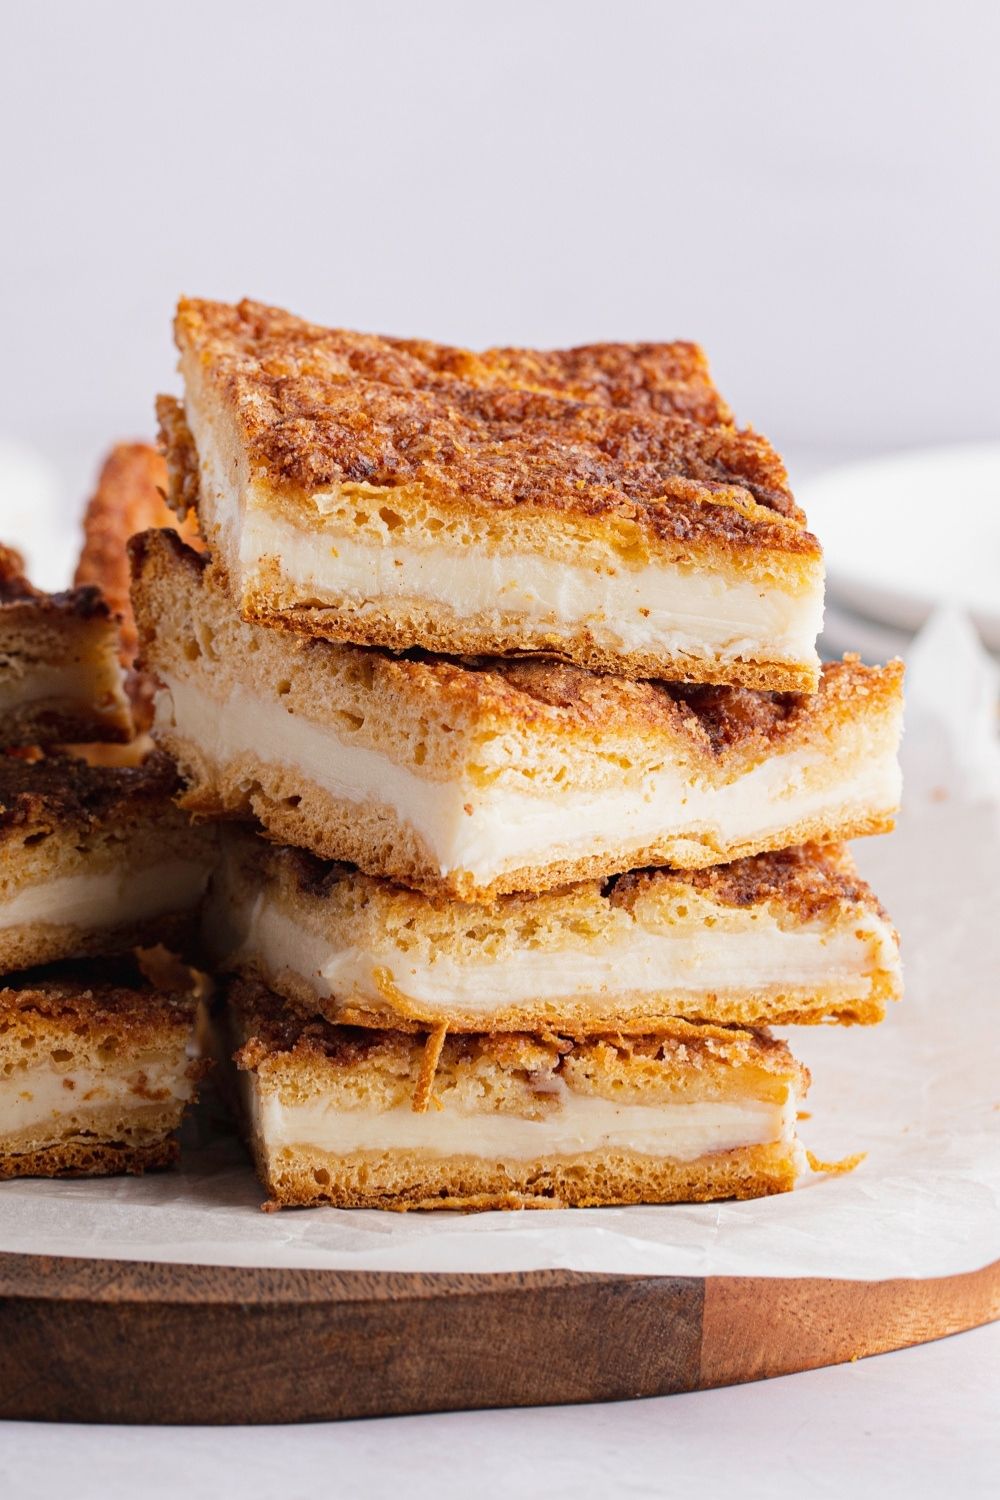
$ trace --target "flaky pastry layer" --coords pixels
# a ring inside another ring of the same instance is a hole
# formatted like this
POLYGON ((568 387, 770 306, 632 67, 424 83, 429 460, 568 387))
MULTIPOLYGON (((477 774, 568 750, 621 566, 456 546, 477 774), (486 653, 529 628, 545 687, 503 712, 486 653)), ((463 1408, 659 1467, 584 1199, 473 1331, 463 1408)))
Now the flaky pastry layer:
POLYGON ((671 1162, 619 1151, 582 1153, 569 1161, 548 1157, 502 1165, 462 1158, 429 1159, 424 1153, 399 1151, 384 1154, 354 1153, 342 1156, 303 1148, 271 1153, 257 1137, 251 1144, 256 1169, 273 1205, 283 1207, 329 1206, 403 1211, 435 1209, 469 1211, 589 1207, 750 1199, 793 1190, 800 1168, 793 1151, 785 1144, 738 1148, 691 1162, 671 1162))

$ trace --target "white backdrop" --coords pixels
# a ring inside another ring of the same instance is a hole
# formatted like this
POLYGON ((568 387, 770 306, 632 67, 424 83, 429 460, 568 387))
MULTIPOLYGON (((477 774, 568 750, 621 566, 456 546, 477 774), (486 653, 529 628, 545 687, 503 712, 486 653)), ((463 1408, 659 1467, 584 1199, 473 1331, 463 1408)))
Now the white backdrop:
POLYGON ((841 0, 825 7, 794 0, 717 0, 711 4, 540 0, 332 3, 244 0, 52 0, 0 9, 0 139, 4 156, 0 280, 4 302, 0 426, 5 435, 93 460, 113 437, 150 432, 152 395, 174 379, 168 320, 177 292, 271 300, 326 322, 463 341, 556 344, 603 338, 691 336, 707 344, 718 377, 743 418, 761 425, 780 446, 881 447, 992 435, 1000 393, 996 351, 1000 320, 1000 91, 996 86, 1000 7, 987 0, 841 0))

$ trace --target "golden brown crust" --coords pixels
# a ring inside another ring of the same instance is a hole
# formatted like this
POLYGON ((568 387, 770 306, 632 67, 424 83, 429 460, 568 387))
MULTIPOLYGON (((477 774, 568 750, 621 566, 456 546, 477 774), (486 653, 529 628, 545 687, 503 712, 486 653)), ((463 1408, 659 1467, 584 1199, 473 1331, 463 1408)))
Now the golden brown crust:
POLYGON ((688 1162, 655 1159, 623 1151, 593 1152, 570 1158, 551 1157, 498 1165, 477 1158, 434 1157, 421 1152, 357 1153, 335 1156, 292 1149, 270 1159, 256 1141, 252 1147, 259 1178, 269 1193, 268 1207, 331 1205, 342 1208, 374 1208, 394 1211, 435 1210, 475 1211, 588 1207, 751 1199, 793 1190, 799 1170, 791 1146, 776 1143, 717 1153, 688 1162))
POLYGON ((216 573, 165 531, 132 539, 134 594, 144 662, 160 679, 196 690, 222 715, 234 689, 258 698, 264 711, 277 704, 328 736, 332 751, 341 744, 371 751, 430 785, 468 787, 475 801, 512 792, 540 798, 569 789, 592 796, 641 784, 669 764, 689 784, 722 788, 785 751, 802 751, 815 813, 799 820, 791 803, 786 826, 763 823, 732 844, 709 825, 677 822, 648 844, 598 842, 572 859, 556 859, 554 850, 516 868, 484 871, 481 885, 457 861, 443 878, 442 859, 397 813, 391 796, 352 799, 325 790, 277 745, 265 760, 251 747, 219 755, 164 714, 156 738, 182 765, 187 787, 182 804, 196 815, 258 818, 271 838, 409 885, 470 900, 517 890, 540 890, 651 864, 698 868, 793 844, 849 838, 892 826, 892 789, 858 798, 851 786, 870 759, 890 764, 898 732, 902 667, 868 668, 853 658, 825 667, 817 694, 768 694, 601 677, 549 662, 456 662, 414 653, 401 657, 318 641, 241 622, 216 573))
POLYGON ((169 805, 180 785, 175 766, 162 752, 155 752, 139 767, 93 766, 75 756, 56 754, 36 759, 0 755, 0 846, 6 840, 22 841, 26 828, 33 834, 74 829, 84 832, 99 826, 108 826, 128 809, 160 809, 169 805))
MULTIPOLYGON (((655 1035, 591 1037, 579 1043, 560 1036, 511 1035, 447 1036, 436 1068, 435 1099, 438 1107, 469 1112, 469 1152, 439 1156, 424 1150, 327 1152, 307 1146, 273 1148, 261 1130, 251 1129, 251 1149, 273 1204, 329 1203, 396 1209, 446 1207, 469 1209, 707 1200, 722 1197, 747 1197, 792 1188, 798 1167, 793 1140, 708 1154, 688 1163, 617 1148, 524 1160, 476 1156, 475 1117, 478 1111, 538 1119, 558 1110, 561 1091, 652 1105, 698 1100, 748 1097, 781 1105, 808 1086, 808 1075, 781 1044, 764 1033, 675 1022, 655 1035)), ((391 1031, 362 1031, 292 1018, 263 988, 237 981, 228 986, 228 1022, 241 1044, 234 1059, 238 1068, 253 1075, 246 1088, 293 1103, 322 1093, 331 1105, 380 1111, 418 1103, 426 1041, 391 1031)))
POLYGON ((162 942, 190 952, 197 930, 197 906, 214 857, 214 829, 194 828, 172 799, 179 783, 169 758, 156 751, 143 766, 131 768, 94 767, 65 755, 32 761, 0 756, 0 904, 25 896, 37 915, 9 910, 0 931, 0 973, 67 959, 123 953, 138 945, 162 942), (127 904, 133 880, 145 882, 138 904, 127 913, 118 900, 107 898, 86 917, 61 903, 60 883, 79 880, 109 883, 127 904))
POLYGON ((39 1044, 50 1038, 57 1041, 69 1027, 78 1038, 100 1041, 110 1027, 125 1047, 138 1049, 163 1045, 164 1041, 190 1032, 196 1008, 195 978, 188 972, 189 988, 159 987, 134 959, 122 959, 60 963, 6 976, 0 983, 0 1014, 6 1031, 17 1024, 27 1023, 39 1044))
POLYGON ((155 402, 160 446, 165 456, 165 468, 168 482, 165 498, 170 509, 177 518, 193 517, 197 514, 199 493, 199 471, 197 451, 181 404, 176 398, 166 395, 158 395, 155 402))
POLYGON ((289 847, 272 848, 248 833, 226 837, 223 882, 209 907, 216 965, 260 981, 285 998, 301 1015, 320 1016, 336 1024, 418 1031, 445 1021, 451 1032, 547 1030, 577 1037, 598 1032, 647 1033, 675 1019, 752 1027, 798 1024, 873 1024, 883 1019, 887 1002, 900 996, 898 966, 884 945, 898 942, 873 892, 861 881, 845 846, 810 847, 767 854, 707 871, 645 870, 548 893, 507 895, 492 903, 461 904, 418 893, 289 847), (616 913, 635 919, 640 929, 690 939, 705 923, 724 928, 727 906, 776 923, 775 938, 817 923, 816 943, 835 926, 857 940, 858 974, 799 984, 788 977, 732 980, 719 990, 706 978, 678 989, 654 973, 637 989, 608 983, 602 966, 607 946, 628 942, 635 928, 616 913), (470 940, 490 969, 534 952, 558 963, 561 952, 592 946, 595 960, 594 983, 576 978, 562 995, 468 1008, 449 991, 449 965, 461 961, 470 940), (264 943, 245 928, 238 912, 251 908, 285 917, 336 953, 358 950, 372 966, 365 979, 328 987, 311 961, 275 963, 264 943), (432 965, 443 958, 446 972, 433 1002, 408 994, 408 965, 432 965))
POLYGON ((173 1135, 207 1065, 191 1058, 197 998, 197 976, 164 951, 152 950, 133 960, 61 964, 9 976, 0 987, 0 1068, 8 1094, 0 1152, 0 1177, 112 1174, 168 1165, 178 1154, 173 1135))
POLYGON ((84 543, 75 574, 75 585, 96 585, 119 618, 120 658, 128 672, 127 687, 138 725, 145 728, 151 720, 151 687, 147 679, 132 670, 138 642, 129 594, 129 569, 126 545, 129 536, 152 527, 178 525, 187 544, 198 547, 201 542, 192 516, 178 520, 166 503, 168 480, 166 463, 161 453, 149 443, 137 442, 116 444, 104 460, 94 492, 87 505, 83 521, 84 543))
POLYGON ((124 665, 129 666, 135 653, 136 640, 128 592, 128 566, 125 543, 134 532, 172 523, 172 516, 163 498, 167 482, 165 461, 156 449, 145 443, 120 443, 113 448, 103 462, 95 490, 87 504, 83 520, 84 541, 73 582, 98 587, 121 619, 121 652, 124 665))
POLYGON ((0 1152, 0 1181, 28 1177, 53 1178, 80 1178, 125 1175, 135 1175, 172 1166, 179 1157, 179 1143, 173 1134, 140 1144, 98 1139, 71 1139, 24 1151, 0 1152))
POLYGON ((429 367, 400 344, 320 328, 250 301, 234 306, 185 299, 179 306, 175 330, 181 353, 194 359, 213 400, 236 422, 251 471, 290 499, 347 484, 409 489, 488 515, 516 509, 638 524, 653 541, 696 546, 701 541, 818 556, 818 548, 790 494, 783 464, 766 442, 754 433, 629 406, 619 409, 499 380, 512 377, 499 358, 481 385, 429 367))
MULTIPOLYGON (((554 1033, 448 1033, 442 1041, 438 1067, 453 1070, 464 1061, 480 1059, 506 1070, 557 1075, 575 1063, 605 1053, 600 1064, 660 1064, 673 1060, 687 1075, 723 1068, 742 1068, 795 1082, 802 1093, 808 1085, 808 1073, 792 1058, 785 1043, 770 1036, 767 1031, 671 1018, 653 1032, 631 1035, 618 1033, 575 1038, 554 1033)), ((407 1061, 414 1089, 419 1085, 426 1039, 439 1033, 441 1027, 423 1028, 414 1035, 391 1028, 350 1027, 298 1014, 263 985, 237 976, 226 983, 226 1002, 238 1019, 238 1029, 245 1038, 233 1059, 243 1071, 269 1071, 277 1059, 286 1058, 341 1070, 407 1061)))
MULTIPOLYGON (((428 371, 472 385, 501 385, 542 392, 602 406, 677 415, 709 425, 732 425, 732 412, 712 382, 705 353, 692 342, 594 344, 551 352, 507 347, 492 348, 478 354, 424 340, 389 338, 369 342, 383 344, 418 361, 428 371)), ((376 371, 369 378, 381 378, 376 371)))
POLYGON ((887 919, 887 914, 868 885, 859 876, 849 849, 843 844, 806 843, 699 870, 672 871, 636 869, 608 883, 607 896, 612 905, 634 906, 637 898, 667 881, 681 883, 709 896, 713 902, 742 909, 774 902, 790 917, 805 923, 850 905, 887 919))
POLYGON ((151 943, 159 942, 180 953, 195 954, 198 946, 198 918, 196 908, 190 910, 170 911, 140 920, 87 927, 55 920, 47 922, 22 923, 12 928, 0 930, 0 974, 20 971, 53 964, 66 960, 84 960, 124 955, 151 943))
MULTIPOLYGON (((789 918, 805 923, 849 904, 885 918, 886 913, 872 890, 860 877, 849 848, 843 843, 810 844, 765 853, 700 870, 634 869, 626 873, 552 892, 556 896, 592 893, 613 908, 633 909, 640 898, 667 888, 687 887, 706 894, 713 902, 742 909, 774 902, 789 918)), ((287 872, 294 885, 306 895, 323 901, 342 882, 360 886, 362 902, 369 899, 376 883, 342 860, 323 860, 295 846, 268 846, 248 838, 245 850, 257 869, 267 872, 287 872)), ((400 907, 400 921, 417 921, 429 910, 446 910, 451 904, 439 896, 429 898, 391 881, 384 881, 384 894, 400 907)), ((539 906, 535 893, 516 893, 502 898, 495 908, 497 914, 515 914, 526 919, 539 906)), ((463 908, 463 921, 473 920, 467 908, 463 908)))
POLYGON ((70 617, 87 621, 96 619, 111 622, 111 611, 100 589, 94 586, 84 586, 50 594, 36 587, 28 580, 23 571, 23 558, 13 549, 0 543, 0 606, 9 610, 18 605, 30 604, 40 616, 70 617))

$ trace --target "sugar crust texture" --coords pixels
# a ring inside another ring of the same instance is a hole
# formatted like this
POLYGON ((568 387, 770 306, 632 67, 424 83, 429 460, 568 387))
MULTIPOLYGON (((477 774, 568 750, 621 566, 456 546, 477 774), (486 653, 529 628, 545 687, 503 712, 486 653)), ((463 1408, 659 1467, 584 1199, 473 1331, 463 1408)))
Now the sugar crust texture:
MULTIPOLYGON (((208 826, 192 826, 190 818, 174 802, 180 784, 171 760, 157 751, 139 767, 96 767, 65 753, 33 761, 0 756, 0 901, 10 901, 27 889, 42 891, 53 880, 152 870, 165 860, 189 862, 204 868, 206 876, 214 858, 215 830, 208 826)), ((36 919, 0 926, 0 975, 59 960, 122 954, 137 946, 161 943, 184 950, 191 946, 198 923, 193 899, 176 907, 141 919, 84 924, 60 918, 56 910, 48 920, 36 919)))

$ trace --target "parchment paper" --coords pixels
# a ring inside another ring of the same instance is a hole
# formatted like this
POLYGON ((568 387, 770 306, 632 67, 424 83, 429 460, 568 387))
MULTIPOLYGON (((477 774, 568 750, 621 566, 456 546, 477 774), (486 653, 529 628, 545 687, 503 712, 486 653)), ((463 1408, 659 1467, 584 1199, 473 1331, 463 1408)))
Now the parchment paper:
POLYGON ((976 1269, 1000 1256, 1000 765, 995 672, 964 618, 948 611, 935 617, 914 646, 909 666, 904 811, 895 834, 855 845, 860 865, 895 920, 904 941, 906 997, 878 1028, 798 1028, 789 1041, 814 1074, 801 1136, 825 1160, 866 1149, 867 1161, 849 1177, 809 1176, 792 1194, 746 1203, 575 1211, 413 1215, 326 1209, 261 1214, 261 1192, 234 1137, 222 1134, 210 1107, 192 1124, 182 1171, 139 1179, 84 1182, 18 1182, 0 1185, 0 1250, 260 1266, 442 1271, 495 1271, 559 1267, 612 1272, 860 1277, 931 1276, 976 1269))

